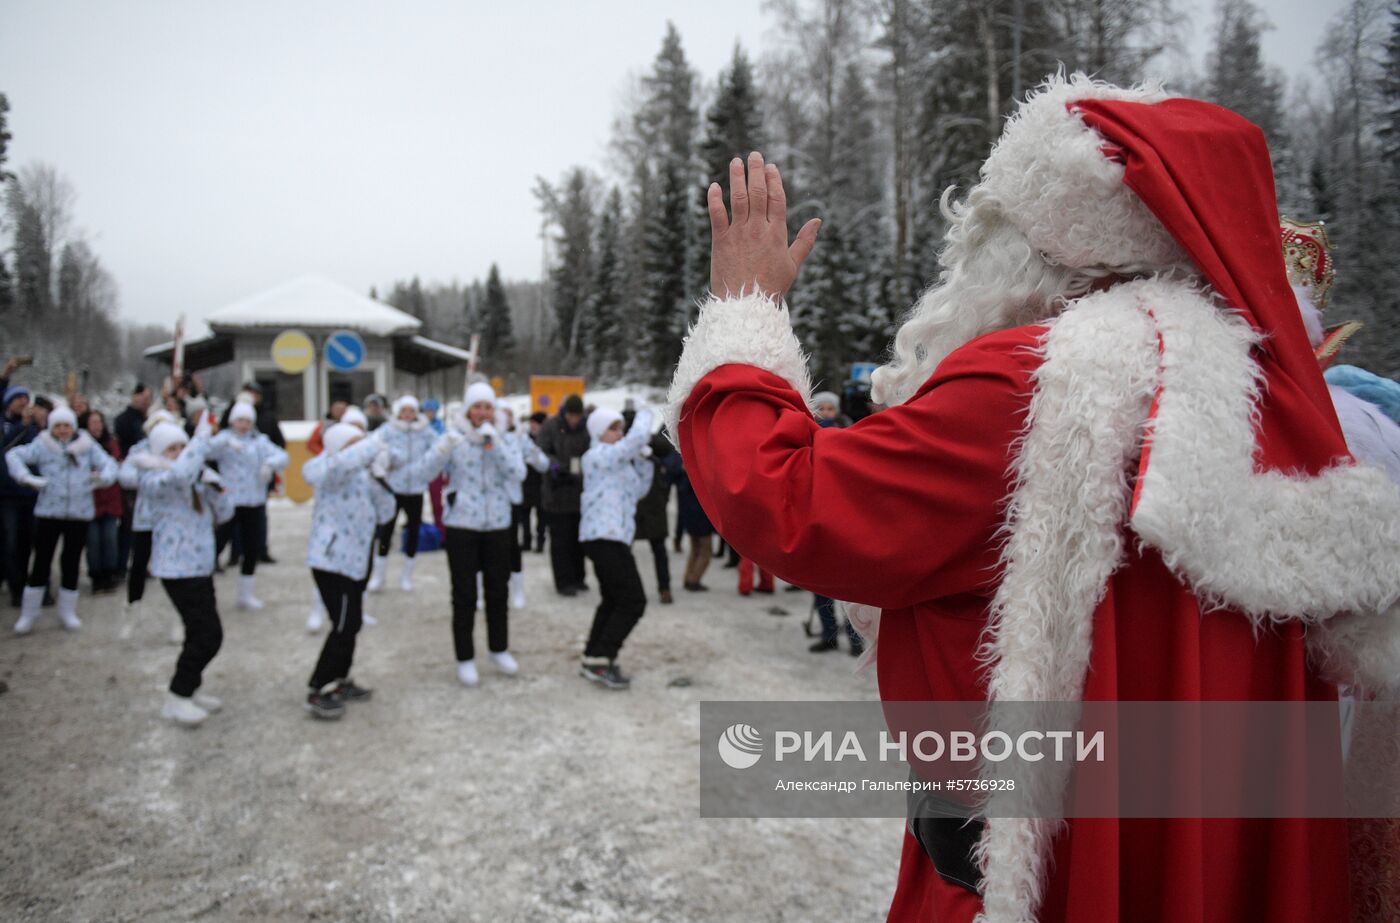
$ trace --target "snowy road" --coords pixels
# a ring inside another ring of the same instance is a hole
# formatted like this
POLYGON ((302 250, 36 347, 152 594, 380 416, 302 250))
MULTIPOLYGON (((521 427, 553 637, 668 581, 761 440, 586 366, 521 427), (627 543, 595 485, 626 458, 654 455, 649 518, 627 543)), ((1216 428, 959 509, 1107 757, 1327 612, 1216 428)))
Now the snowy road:
POLYGON ((574 670, 598 591, 567 600, 553 595, 546 556, 526 554, 529 608, 511 613, 512 650, 523 665, 520 678, 501 678, 484 664, 482 686, 469 691, 456 683, 450 634, 446 564, 440 552, 421 557, 412 596, 392 589, 370 599, 381 625, 363 632, 354 676, 376 695, 337 723, 316 723, 299 705, 320 641, 303 630, 311 582, 301 562, 310 509, 279 503, 270 510, 275 565, 259 572, 259 593, 270 605, 258 615, 233 610, 234 573, 216 579, 226 642, 207 674, 205 689, 226 699, 226 710, 192 733, 155 717, 177 650, 166 642, 169 605, 155 582, 139 622, 125 623, 118 597, 83 598, 83 632, 65 634, 49 613, 29 638, 10 636, 8 609, 0 642, 0 675, 11 688, 0 699, 0 916, 7 920, 635 921, 870 921, 883 919, 894 884, 902 824, 897 820, 703 820, 698 817, 698 702, 709 699, 872 699, 875 680, 844 654, 812 656, 799 626, 810 597, 797 593, 739 598, 732 571, 711 566, 708 595, 678 592, 675 606, 658 605, 649 553, 633 548, 652 601, 621 658, 635 685, 625 694, 590 687, 574 670), (785 619, 765 612, 774 603, 792 611, 785 619))

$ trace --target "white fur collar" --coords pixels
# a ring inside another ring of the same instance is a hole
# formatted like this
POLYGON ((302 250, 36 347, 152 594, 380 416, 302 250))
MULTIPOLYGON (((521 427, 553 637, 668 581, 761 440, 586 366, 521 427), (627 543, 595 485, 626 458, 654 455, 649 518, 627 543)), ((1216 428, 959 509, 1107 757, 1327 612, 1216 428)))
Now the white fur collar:
POLYGON ((79 432, 75 438, 66 443, 60 442, 48 429, 41 431, 37 438, 46 448, 54 452, 67 454, 76 458, 85 454, 97 444, 87 432, 79 432))
POLYGON ((429 423, 426 418, 420 416, 411 421, 407 421, 397 418, 392 421, 393 425, 402 432, 415 433, 419 432, 428 427, 429 423))

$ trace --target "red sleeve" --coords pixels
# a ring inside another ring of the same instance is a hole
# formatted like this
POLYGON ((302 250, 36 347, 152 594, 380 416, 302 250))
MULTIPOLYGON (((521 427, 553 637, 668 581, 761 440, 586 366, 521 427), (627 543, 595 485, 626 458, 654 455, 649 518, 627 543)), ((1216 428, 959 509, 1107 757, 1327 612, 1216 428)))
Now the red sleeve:
POLYGON ((1044 328, 1028 327, 986 336, 954 352, 909 402, 878 413, 847 429, 818 428, 799 395, 782 378, 754 366, 724 365, 704 376, 685 402, 679 427, 681 450, 698 498, 719 532, 743 554, 788 581, 829 597, 897 609, 930 599, 985 588, 996 576, 995 534, 1010 487, 1011 446, 1022 429, 1038 355, 1032 351, 1044 328))

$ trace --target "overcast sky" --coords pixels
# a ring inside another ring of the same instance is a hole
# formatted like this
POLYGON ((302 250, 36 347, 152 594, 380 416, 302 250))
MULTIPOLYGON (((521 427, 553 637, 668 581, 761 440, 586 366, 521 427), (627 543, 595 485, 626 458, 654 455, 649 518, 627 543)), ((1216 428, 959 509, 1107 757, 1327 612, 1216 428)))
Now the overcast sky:
MULTIPOLYGON (((510 278, 538 278, 540 267, 539 215, 531 190, 537 174, 554 180, 574 162, 606 171, 608 130, 630 75, 650 65, 669 19, 678 24, 690 62, 710 81, 728 59, 736 38, 758 53, 775 37, 756 0, 588 0, 584 2, 368 2, 358 1, 96 2, 0 0, 0 89, 10 101, 10 170, 36 160, 56 166, 77 189, 76 219, 117 279, 125 318, 169 324, 182 310, 193 318, 303 272, 320 271, 361 291, 418 273, 425 281, 482 276, 494 260, 510 278)), ((1265 37, 1267 56, 1291 74, 1310 63, 1321 28, 1343 0, 1267 0, 1262 5, 1277 27, 1265 37)), ((1208 43, 1211 0, 1194 0, 1194 48, 1208 43)))

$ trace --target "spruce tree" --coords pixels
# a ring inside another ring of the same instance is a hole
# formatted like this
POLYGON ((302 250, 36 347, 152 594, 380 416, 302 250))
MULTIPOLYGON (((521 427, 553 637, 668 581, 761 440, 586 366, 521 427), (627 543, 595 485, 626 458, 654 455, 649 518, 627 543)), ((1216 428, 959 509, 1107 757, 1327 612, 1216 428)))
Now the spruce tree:
POLYGON ((620 190, 614 185, 605 204, 598 227, 594 284, 589 306, 586 345, 586 355, 595 374, 605 382, 615 380, 623 373, 622 363, 632 328, 623 321, 624 308, 622 279, 620 224, 623 202, 620 190))
POLYGON ((764 149, 762 108, 749 59, 737 43, 729 67, 719 74, 716 98, 705 116, 706 130, 697 150, 703 177, 696 198, 696 232, 693 253, 690 292, 697 297, 709 286, 709 226, 707 191, 712 182, 727 188, 729 163, 736 157, 745 158, 749 152, 764 149))
POLYGON ((512 356, 515 346, 510 305, 496 264, 492 263, 486 280, 482 321, 482 345, 485 352, 496 363, 507 361, 512 356))
POLYGON ((679 172, 674 166, 666 165, 661 172, 656 207, 648 221, 644 262, 645 282, 644 303, 646 311, 644 348, 649 361, 649 376, 653 383, 660 384, 668 378, 680 354, 687 299, 687 270, 686 251, 688 200, 687 191, 679 172))

